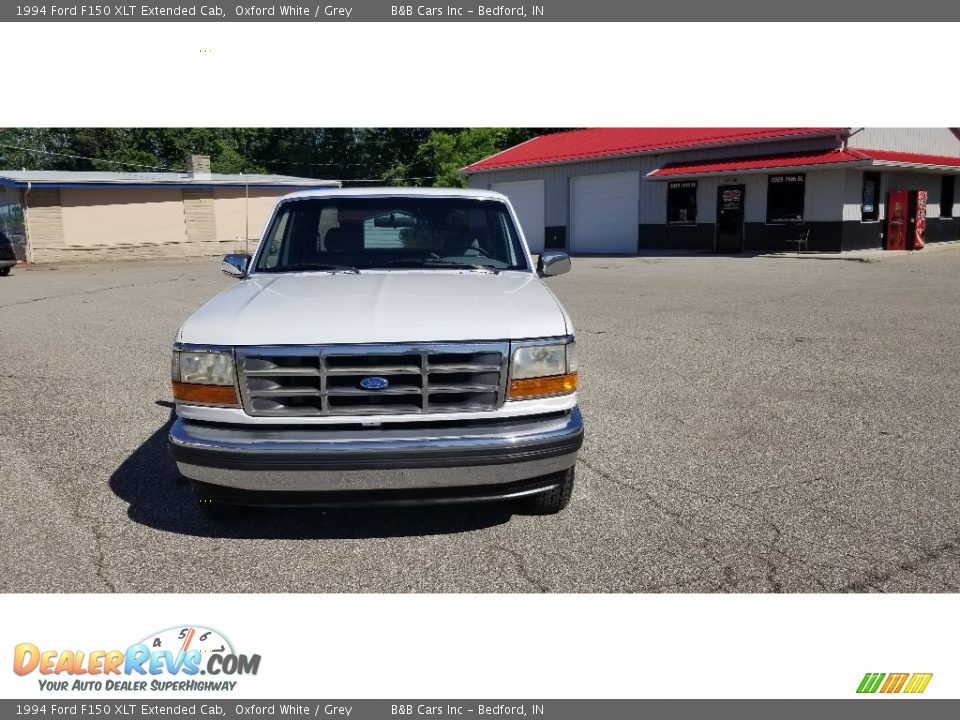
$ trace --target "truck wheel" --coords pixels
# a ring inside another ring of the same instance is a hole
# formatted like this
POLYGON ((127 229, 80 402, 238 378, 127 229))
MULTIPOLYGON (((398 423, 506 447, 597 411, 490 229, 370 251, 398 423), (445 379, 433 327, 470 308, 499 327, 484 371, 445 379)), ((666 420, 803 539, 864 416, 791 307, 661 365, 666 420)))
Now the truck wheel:
POLYGON ((523 503, 523 509, 526 514, 535 515, 546 515, 555 514, 566 508, 571 499, 575 477, 575 468, 571 467, 567 470, 556 474, 555 478, 560 481, 556 488, 536 495, 526 499, 523 503))
POLYGON ((11 268, 9 267, 3 267, 5 268, 0 268, 0 277, 4 276, 8 276, 10 274, 11 268))

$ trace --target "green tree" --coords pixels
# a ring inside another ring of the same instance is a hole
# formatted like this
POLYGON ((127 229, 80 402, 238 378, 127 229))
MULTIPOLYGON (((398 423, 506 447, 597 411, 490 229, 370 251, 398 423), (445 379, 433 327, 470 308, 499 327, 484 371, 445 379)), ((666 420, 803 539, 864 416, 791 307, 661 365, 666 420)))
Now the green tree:
POLYGON ((451 128, 445 129, 409 128, 0 128, 0 168, 48 170, 105 170, 121 172, 183 171, 187 154, 209 154, 213 171, 219 173, 273 173, 304 177, 342 180, 347 184, 368 185, 372 184, 462 186, 465 180, 457 173, 462 167, 551 129, 517 128, 451 128))
POLYGON ((435 130, 431 131, 428 138, 421 144, 409 165, 395 166, 385 178, 393 184, 431 185, 445 187, 464 187, 467 179, 458 172, 464 167, 540 134, 553 132, 549 129, 521 128, 463 128, 435 130), (415 167, 422 174, 419 178, 412 173, 415 167))

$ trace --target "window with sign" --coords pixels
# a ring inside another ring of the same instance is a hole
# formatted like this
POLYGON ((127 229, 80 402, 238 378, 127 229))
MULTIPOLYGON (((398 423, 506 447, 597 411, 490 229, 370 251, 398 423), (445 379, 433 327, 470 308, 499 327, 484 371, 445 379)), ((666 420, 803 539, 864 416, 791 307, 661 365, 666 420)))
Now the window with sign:
POLYGON ((790 175, 768 175, 767 210, 767 222, 772 224, 803 223, 805 190, 805 174, 792 174, 790 175))
POLYGON ((667 223, 671 225, 691 225, 696 223, 696 203, 697 181, 677 181, 668 183, 667 196, 667 223))
POLYGON ((864 222, 875 221, 879 219, 880 176, 880 173, 874 172, 864 172, 863 177, 861 215, 861 220, 864 222))
POLYGON ((946 175, 942 177, 941 185, 940 206, 940 218, 949 218, 953 217, 953 210, 955 187, 955 176, 951 175, 946 175))

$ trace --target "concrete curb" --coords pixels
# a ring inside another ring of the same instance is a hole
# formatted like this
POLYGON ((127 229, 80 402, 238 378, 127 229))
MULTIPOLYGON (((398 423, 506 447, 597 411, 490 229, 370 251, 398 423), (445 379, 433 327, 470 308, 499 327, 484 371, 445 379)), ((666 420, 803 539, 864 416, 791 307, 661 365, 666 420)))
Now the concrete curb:
POLYGON ((18 265, 18 269, 29 272, 79 268, 92 268, 108 266, 112 264, 125 264, 129 263, 156 264, 160 265, 164 264, 179 263, 185 261, 214 261, 224 256, 219 255, 195 255, 175 257, 122 257, 98 259, 92 258, 73 261, 44 261, 26 264, 18 265))
POLYGON ((960 249, 960 240, 928 244, 922 250, 908 251, 892 251, 878 250, 852 251, 840 253, 777 253, 762 255, 761 257, 773 259, 814 260, 826 260, 871 263, 906 257, 921 257, 928 254, 937 252, 960 249))

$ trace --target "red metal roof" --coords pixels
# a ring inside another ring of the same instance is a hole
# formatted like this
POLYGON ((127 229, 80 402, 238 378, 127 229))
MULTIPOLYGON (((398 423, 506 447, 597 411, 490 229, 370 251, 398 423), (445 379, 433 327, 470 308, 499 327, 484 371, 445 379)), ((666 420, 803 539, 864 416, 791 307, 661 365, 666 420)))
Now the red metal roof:
POLYGON ((651 178, 696 174, 698 175, 753 170, 772 169, 790 167, 804 167, 840 163, 863 163, 867 159, 859 153, 848 149, 749 157, 745 158, 726 159, 712 162, 669 163, 647 175, 651 178))
POLYGON ((886 163, 903 163, 913 165, 925 165, 955 167, 960 167, 960 157, 918 154, 857 148, 857 151, 865 157, 875 161, 886 163))
POLYGON ((648 174, 648 178, 659 178, 695 175, 706 175, 769 169, 800 168, 831 164, 852 163, 862 165, 901 163, 911 166, 960 167, 960 157, 940 156, 886 151, 858 148, 847 148, 838 150, 756 156, 704 162, 669 163, 648 174))
POLYGON ((800 136, 846 133, 847 128, 591 128, 539 136, 468 166, 463 170, 467 173, 502 168, 555 163, 606 157, 716 145, 751 142, 800 136))

